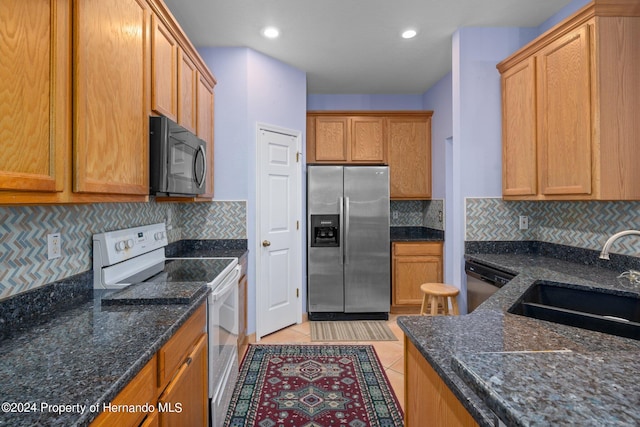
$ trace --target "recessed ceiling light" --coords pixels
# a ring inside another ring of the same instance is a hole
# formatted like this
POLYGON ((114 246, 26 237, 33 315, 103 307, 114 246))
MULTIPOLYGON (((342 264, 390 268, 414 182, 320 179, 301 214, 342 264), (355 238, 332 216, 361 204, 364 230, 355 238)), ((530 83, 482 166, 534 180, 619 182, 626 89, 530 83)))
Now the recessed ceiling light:
POLYGON ((262 32, 263 36, 267 38, 273 39, 278 37, 279 35, 279 30, 275 27, 267 27, 262 30, 262 32))
POLYGON ((416 36, 417 35, 417 31, 412 29, 408 29, 408 30, 403 31, 401 35, 404 39, 410 39, 416 36))

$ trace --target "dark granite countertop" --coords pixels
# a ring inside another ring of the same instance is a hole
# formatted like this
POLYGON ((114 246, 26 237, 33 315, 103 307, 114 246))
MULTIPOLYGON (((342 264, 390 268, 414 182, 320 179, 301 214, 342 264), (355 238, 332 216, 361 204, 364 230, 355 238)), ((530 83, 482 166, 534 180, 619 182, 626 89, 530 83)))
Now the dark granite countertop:
MULTIPOLYGON (((112 400, 206 299, 209 292, 205 282, 176 284, 156 283, 155 297, 138 299, 145 283, 121 292, 122 301, 111 301, 112 305, 102 304, 102 298, 119 299, 112 296, 117 292, 92 290, 92 272, 86 272, 0 302, 0 401, 16 404, 0 411, 0 426, 86 426, 97 416, 103 405, 112 400), (31 412, 19 411, 26 403, 31 412), (64 408, 52 405, 76 405, 64 408), (57 413, 62 408, 68 412, 57 413)), ((167 256, 200 257, 240 257, 246 254, 246 240, 222 244, 218 241, 182 241, 172 245, 174 250, 167 256)))
POLYGON ((221 239, 219 240, 183 240, 170 244, 166 249, 166 256, 170 258, 175 257, 189 258, 216 257, 233 257, 240 258, 247 254, 247 239, 221 239))
POLYGON ((415 241, 444 241, 444 231, 425 227, 394 227, 390 227, 390 239, 392 242, 415 241))
POLYGON ((201 304, 206 303, 207 292, 202 293, 189 304, 159 305, 131 305, 103 306, 100 300, 106 291, 94 291, 94 298, 65 311, 58 313, 47 322, 27 329, 18 335, 0 342, 0 388, 3 402, 36 404, 29 413, 0 411, 0 426, 26 426, 41 425, 54 426, 87 425, 100 413, 91 410, 110 402, 168 340, 201 304), (84 412, 79 406, 66 413, 52 412, 41 405, 84 405, 84 412))
POLYGON ((619 272, 596 266, 581 264, 534 253, 473 253, 465 257, 516 273, 516 277, 469 315, 453 317, 400 317, 397 322, 413 343, 481 426, 493 426, 497 415, 509 426, 551 426, 570 425, 593 426, 636 426, 640 424, 640 380, 640 341, 510 314, 506 310, 537 280, 547 280, 606 290, 610 292, 640 294, 639 288, 617 279, 619 272))

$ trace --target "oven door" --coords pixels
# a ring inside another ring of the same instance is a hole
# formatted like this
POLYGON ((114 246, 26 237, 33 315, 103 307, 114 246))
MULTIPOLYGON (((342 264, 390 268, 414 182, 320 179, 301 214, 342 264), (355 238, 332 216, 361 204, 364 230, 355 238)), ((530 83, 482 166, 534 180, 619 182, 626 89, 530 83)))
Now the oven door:
POLYGON ((237 345, 239 321, 238 316, 238 280, 240 276, 240 266, 236 266, 220 284, 209 296, 208 304, 209 312, 208 326, 209 340, 209 396, 211 400, 211 412, 212 426, 222 425, 234 388, 238 373, 238 362, 237 345))

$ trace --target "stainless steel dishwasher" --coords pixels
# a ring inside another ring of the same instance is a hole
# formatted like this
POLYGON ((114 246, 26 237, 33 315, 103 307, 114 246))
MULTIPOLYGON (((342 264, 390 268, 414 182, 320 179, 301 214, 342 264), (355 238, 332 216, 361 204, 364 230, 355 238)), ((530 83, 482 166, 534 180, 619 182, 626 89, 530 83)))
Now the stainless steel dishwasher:
POLYGON ((501 270, 494 267, 471 260, 466 260, 465 265, 465 271, 467 275, 467 312, 470 313, 499 289, 516 276, 512 273, 501 270))

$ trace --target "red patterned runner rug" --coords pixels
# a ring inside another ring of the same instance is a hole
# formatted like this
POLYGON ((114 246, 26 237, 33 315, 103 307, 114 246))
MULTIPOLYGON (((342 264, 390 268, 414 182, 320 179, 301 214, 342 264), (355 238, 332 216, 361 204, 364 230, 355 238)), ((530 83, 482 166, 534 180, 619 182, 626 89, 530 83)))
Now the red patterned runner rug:
POLYGON ((354 427, 378 426, 383 427, 394 427, 403 426, 403 414, 373 347, 369 345, 251 345, 244 359, 225 421, 225 427, 327 427, 331 426, 354 427))

